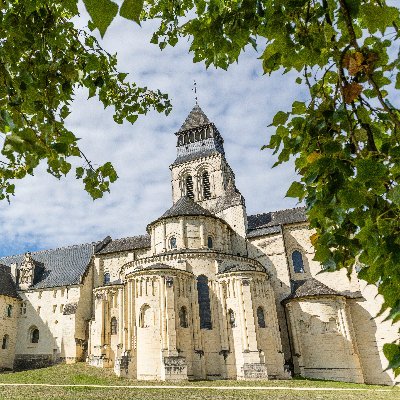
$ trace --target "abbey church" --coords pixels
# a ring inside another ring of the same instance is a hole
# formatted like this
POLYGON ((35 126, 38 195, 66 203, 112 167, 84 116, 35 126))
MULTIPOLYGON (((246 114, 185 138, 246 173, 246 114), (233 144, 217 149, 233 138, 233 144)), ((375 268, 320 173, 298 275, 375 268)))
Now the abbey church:
POLYGON ((148 224, 144 235, 117 239, 106 238, 97 242, 0 258, 0 370, 39 368, 61 362, 85 361, 95 367, 113 369, 118 376, 142 380, 235 379, 289 379, 293 376, 363 383, 392 384, 396 381, 391 371, 385 371, 387 363, 382 351, 383 344, 398 340, 398 328, 382 317, 375 317, 382 303, 375 286, 368 286, 354 275, 350 281, 344 271, 319 274, 322 265, 315 261, 305 210, 300 208, 247 215, 245 200, 236 186, 234 173, 228 163, 221 134, 197 104, 176 134, 178 155, 171 165, 172 202, 161 216, 148 224))

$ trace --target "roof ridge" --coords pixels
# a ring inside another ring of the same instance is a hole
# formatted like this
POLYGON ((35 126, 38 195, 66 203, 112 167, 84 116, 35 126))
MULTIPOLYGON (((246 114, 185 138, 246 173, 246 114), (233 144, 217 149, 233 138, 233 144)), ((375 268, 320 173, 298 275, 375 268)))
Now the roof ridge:
POLYGON ((259 216, 271 213, 281 212, 293 210, 304 209, 307 207, 305 206, 297 206, 299 207, 294 207, 290 208, 282 209, 260 213, 248 215, 248 217, 253 216, 259 216))
POLYGON ((49 249, 45 249, 32 252, 27 251, 27 252, 16 254, 0 257, 0 260, 13 257, 22 256, 27 253, 28 253, 32 254, 30 255, 41 254, 58 250, 68 249, 89 245, 94 245, 99 242, 89 242, 91 243, 86 243, 71 245, 62 247, 58 247, 49 249))

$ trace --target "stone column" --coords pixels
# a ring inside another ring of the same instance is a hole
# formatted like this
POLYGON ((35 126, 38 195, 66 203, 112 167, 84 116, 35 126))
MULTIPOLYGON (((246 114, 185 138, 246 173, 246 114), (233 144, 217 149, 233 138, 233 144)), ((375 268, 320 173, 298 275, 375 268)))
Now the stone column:
POLYGON ((207 245, 205 239, 205 231, 204 222, 205 221, 201 220, 200 225, 200 236, 201 248, 203 248, 207 247, 207 245))
POLYGON ((163 247, 162 251, 165 252, 167 251, 166 234, 166 224, 164 220, 162 230, 162 245, 163 247))
POLYGON ((180 243, 180 248, 184 248, 183 249, 187 247, 186 236, 186 232, 184 219, 182 218, 180 218, 180 234, 181 238, 180 243))
POLYGON ((155 236, 155 230, 154 225, 151 230, 151 244, 152 250, 151 248, 153 255, 156 254, 155 236))
POLYGON ((124 311, 123 302, 123 288, 119 288, 118 291, 118 298, 119 316, 118 321, 119 319, 118 334, 119 338, 118 341, 119 345, 123 344, 124 321, 123 318, 124 311))

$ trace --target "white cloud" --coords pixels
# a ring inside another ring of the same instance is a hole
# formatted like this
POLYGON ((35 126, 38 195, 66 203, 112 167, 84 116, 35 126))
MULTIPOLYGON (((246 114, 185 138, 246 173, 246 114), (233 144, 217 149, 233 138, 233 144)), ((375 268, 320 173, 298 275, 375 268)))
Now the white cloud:
POLYGON ((292 163, 270 170, 276 160, 271 151, 260 151, 261 146, 266 143, 273 130, 267 127, 277 110, 289 108, 292 100, 302 94, 290 75, 263 76, 257 53, 250 49, 228 71, 205 69, 204 64, 192 64, 192 57, 188 52, 189 44, 183 41, 174 48, 168 48, 161 52, 158 47, 149 43, 154 24, 144 24, 143 29, 121 18, 113 23, 106 35, 103 44, 108 51, 118 53, 120 70, 131 73, 128 77, 140 84, 169 93, 175 107, 168 117, 152 112, 141 118, 133 125, 128 124, 118 125, 114 123, 111 110, 104 110, 101 104, 93 99, 87 100, 87 94, 82 91, 77 94, 72 113, 68 119, 68 125, 81 140, 80 145, 87 156, 95 163, 112 162, 118 171, 119 179, 111 188, 111 193, 93 202, 73 175, 59 181, 47 174, 43 165, 35 175, 17 183, 16 194, 10 205, 4 202, 0 203, 0 220, 1 234, 0 255, 98 240, 110 234, 113 238, 144 233, 147 224, 155 219, 171 206, 170 173, 169 166, 176 156, 175 134, 194 105, 193 80, 197 81, 200 106, 216 125, 224 138, 227 159, 236 174, 237 186, 245 197, 248 214, 296 206, 295 200, 283 198, 291 181, 295 178, 292 163))

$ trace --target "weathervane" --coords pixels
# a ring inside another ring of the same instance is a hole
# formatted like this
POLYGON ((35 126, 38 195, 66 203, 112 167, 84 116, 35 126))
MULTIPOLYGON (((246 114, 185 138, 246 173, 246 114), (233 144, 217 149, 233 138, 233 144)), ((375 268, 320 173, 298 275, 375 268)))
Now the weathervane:
POLYGON ((195 102, 197 106, 198 104, 197 89, 197 84, 195 80, 194 81, 194 86, 192 90, 194 90, 195 96, 195 102))

